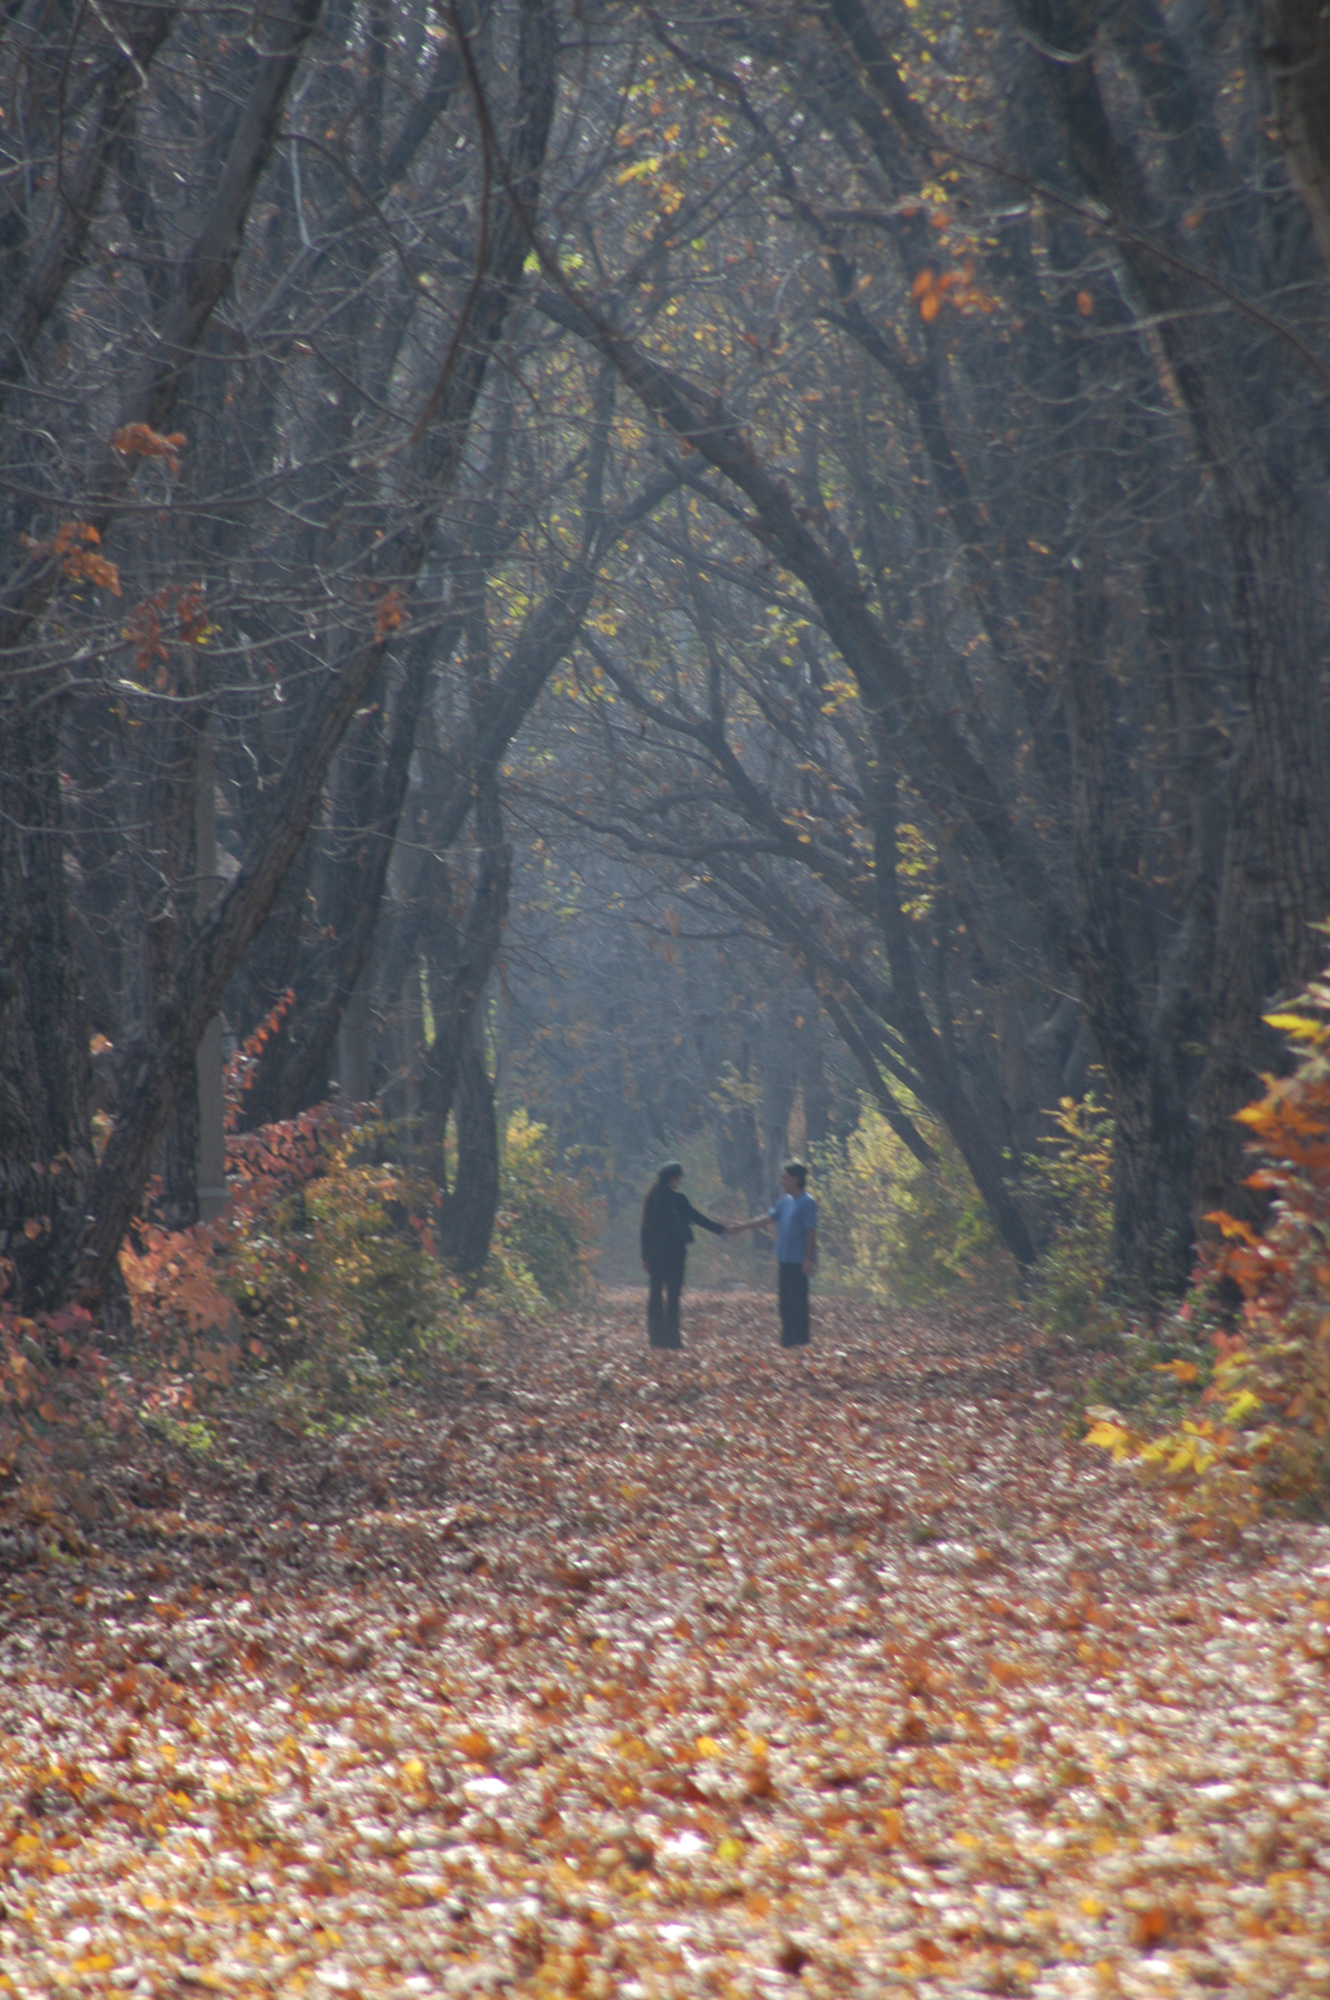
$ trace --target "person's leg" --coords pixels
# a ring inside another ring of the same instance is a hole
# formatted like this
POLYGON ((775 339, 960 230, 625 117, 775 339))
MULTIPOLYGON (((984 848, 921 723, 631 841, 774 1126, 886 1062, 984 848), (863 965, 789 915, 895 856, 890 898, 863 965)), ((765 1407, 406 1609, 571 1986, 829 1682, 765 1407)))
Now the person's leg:
POLYGON ((649 1346, 656 1347, 666 1344, 664 1337, 664 1316, 662 1295, 663 1275, 659 1270, 653 1269, 649 1271, 649 1285, 647 1315, 649 1346))
POLYGON ((680 1309, 681 1295, 684 1283, 684 1267, 680 1266, 677 1270, 667 1274, 664 1323, 668 1346, 681 1349, 680 1309))
POLYGON ((810 1302, 810 1280, 801 1267, 796 1267, 796 1294, 795 1329, 797 1336, 796 1344, 805 1345, 811 1343, 810 1302))
POLYGON ((808 1279, 801 1265, 780 1263, 778 1267, 779 1277, 779 1295, 782 1347, 789 1348, 808 1344, 810 1336, 808 1279))
POLYGON ((683 1267, 666 1266, 651 1272, 648 1318, 649 1341, 652 1348, 676 1349, 681 1346, 679 1327, 679 1296, 683 1281, 683 1267))

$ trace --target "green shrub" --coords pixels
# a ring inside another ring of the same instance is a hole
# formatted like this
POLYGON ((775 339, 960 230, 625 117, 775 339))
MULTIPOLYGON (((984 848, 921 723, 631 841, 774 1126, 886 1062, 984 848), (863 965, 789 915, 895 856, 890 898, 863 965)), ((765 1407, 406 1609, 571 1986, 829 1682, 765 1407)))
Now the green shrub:
POLYGON ((543 1300, 562 1305, 580 1296, 590 1285, 595 1262, 599 1220, 596 1208, 579 1181, 555 1170, 548 1160, 546 1127, 531 1121, 520 1107, 509 1116, 505 1136, 500 1203, 489 1281, 521 1290, 522 1278, 528 1279, 543 1300))
POLYGON ((594 1209, 577 1182, 552 1170, 546 1156, 544 1130, 518 1111, 507 1127, 499 1212, 491 1252, 480 1287, 464 1287, 432 1254, 437 1191, 427 1177, 375 1157, 393 1144, 392 1130, 376 1125, 342 1130, 331 1117, 309 1118, 300 1128, 268 1127, 234 1142, 243 1222, 232 1230, 225 1281, 268 1368, 313 1418, 361 1404, 402 1375, 414 1376, 437 1348, 481 1338, 496 1324, 535 1316, 576 1296, 589 1283, 596 1226, 594 1209))
POLYGON ((1105 1420, 1130 1427, 1134 1435, 1172 1432, 1195 1413, 1197 1399, 1207 1391, 1213 1379, 1217 1356, 1216 1337, 1220 1332, 1212 1299, 1198 1286, 1175 1311, 1149 1324, 1122 1318, 1098 1338, 1096 1368, 1068 1419, 1068 1437, 1082 1435, 1086 1423, 1105 1420))
MULTIPOLYGON (((361 1155, 383 1136, 377 1128, 320 1127, 316 1154, 304 1158, 294 1187, 269 1168, 242 1183, 243 1223, 234 1228, 227 1263, 227 1284, 266 1360, 283 1374, 325 1388, 331 1397, 355 1400, 384 1382, 391 1371, 414 1365, 447 1331, 456 1310, 455 1287, 431 1253, 430 1232, 436 1193, 429 1181, 391 1164, 365 1164, 361 1155)), ((266 1142, 265 1160, 284 1157, 273 1138, 283 1128, 267 1128, 249 1138, 266 1142)))
POLYGON ((885 1301, 924 1305, 970 1293, 1008 1298, 1016 1282, 1016 1266, 1004 1249, 953 1140, 912 1107, 912 1112, 938 1157, 932 1166, 918 1162, 870 1101, 863 1100, 858 1124, 846 1139, 813 1148, 825 1254, 823 1273, 828 1286, 885 1301))
POLYGON ((447 1277, 428 1250, 428 1223, 434 1193, 430 1184, 391 1165, 351 1165, 354 1137, 328 1174, 311 1183, 298 1200, 303 1210, 298 1226, 307 1248, 309 1291, 331 1308, 354 1344, 365 1348, 388 1365, 416 1355, 443 1330, 449 1306, 447 1277))
POLYGON ((1040 1152, 1029 1164, 1031 1190, 1043 1207, 1050 1236, 1032 1279, 1029 1306, 1032 1315, 1046 1331, 1068 1334, 1097 1344, 1108 1337, 1116 1320, 1105 1303, 1112 1230, 1112 1167, 1113 1123, 1108 1110, 1089 1093, 1082 1101, 1064 1097, 1048 1116, 1053 1129, 1040 1139, 1040 1152))
MULTIPOLYGON (((269 1414, 302 1430, 343 1422, 399 1385, 428 1378, 432 1359, 577 1297, 590 1282, 598 1227, 596 1208, 579 1182, 555 1171, 547 1161, 544 1130, 518 1111, 507 1124, 500 1213, 481 1286, 465 1285, 433 1254, 438 1192, 432 1180, 391 1160, 400 1135, 380 1122, 344 1127, 332 1106, 322 1104, 288 1122, 228 1134, 229 1212, 220 1222, 179 1233, 146 1226, 121 1258, 141 1343, 203 1394, 226 1388, 237 1365, 269 1414)), ((231 1108, 230 1126, 237 1124, 243 1076, 231 1108)))
MULTIPOLYGON (((912 1115, 938 1156, 931 1166, 918 1162, 870 1102, 864 1100, 858 1124, 845 1141, 814 1149, 827 1252, 825 1273, 827 1284, 870 1297, 922 1306, 966 1294, 1010 1301, 1019 1278, 951 1136, 911 1106, 912 1115)), ((1029 1310, 1043 1329, 1102 1340, 1112 1322, 1105 1300, 1112 1220, 1112 1120, 1092 1094, 1080 1102, 1065 1098, 1049 1116, 1051 1127, 1027 1171, 1026 1192, 1043 1214, 1048 1243, 1030 1284, 1029 1310)))

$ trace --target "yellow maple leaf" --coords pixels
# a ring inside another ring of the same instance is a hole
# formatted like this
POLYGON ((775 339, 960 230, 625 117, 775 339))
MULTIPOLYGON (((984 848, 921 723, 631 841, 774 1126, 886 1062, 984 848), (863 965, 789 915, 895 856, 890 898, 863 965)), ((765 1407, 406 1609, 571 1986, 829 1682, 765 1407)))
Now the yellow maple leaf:
POLYGON ((1132 1433, 1120 1424, 1102 1418, 1092 1424, 1083 1441, 1087 1445, 1107 1449, 1112 1455, 1116 1463, 1133 1453, 1135 1442, 1132 1433))

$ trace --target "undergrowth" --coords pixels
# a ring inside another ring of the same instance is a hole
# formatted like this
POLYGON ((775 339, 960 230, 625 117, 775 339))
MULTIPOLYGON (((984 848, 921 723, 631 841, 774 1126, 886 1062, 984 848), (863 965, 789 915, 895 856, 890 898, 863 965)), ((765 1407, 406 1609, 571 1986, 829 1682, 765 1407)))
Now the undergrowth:
POLYGON ((355 1422, 399 1393, 413 1398, 461 1353, 480 1354, 491 1339, 576 1298, 591 1283, 597 1216, 585 1189, 551 1167, 543 1129, 516 1112, 506 1131, 500 1208, 491 1255, 479 1281, 463 1283, 434 1253, 438 1192, 430 1178, 389 1158, 396 1135, 363 1106, 345 1120, 329 1104, 244 1134, 236 1129, 260 1049, 282 1017, 280 1007, 230 1064, 226 1077, 229 1211, 219 1222, 174 1232, 147 1220, 136 1225, 120 1256, 135 1329, 130 1345, 109 1342, 92 1313, 80 1304, 39 1316, 21 1315, 6 1296, 7 1270, 0 1259, 0 1537, 12 1530, 55 1557, 79 1542, 78 1508, 96 1515, 86 1474, 105 1452, 145 1458, 164 1450, 202 1461, 216 1455, 218 1419, 249 1415, 301 1434, 355 1422))
POLYGON ((1016 1286, 1016 1265, 1001 1243, 955 1143, 946 1132, 910 1107, 936 1156, 933 1164, 920 1163, 871 1102, 864 1100, 858 1125, 846 1138, 811 1148, 826 1251, 821 1266, 825 1287, 882 1302, 925 1306, 969 1295, 1007 1300, 1016 1286))
MULTIPOLYGON (((1021 1283, 1016 1264, 1000 1240, 953 1138, 912 1104, 912 1115, 936 1155, 932 1163, 920 1162, 867 1099, 849 1137, 813 1149, 827 1250, 824 1272, 828 1287, 883 1302, 915 1306, 944 1305, 963 1297, 996 1306, 1015 1303, 1021 1283)), ((1106 1340, 1116 1320, 1105 1299, 1112 1217, 1112 1120, 1092 1093, 1079 1102, 1065 1097, 1052 1112, 1037 1155, 1024 1164, 1023 1203, 1039 1224, 1044 1246, 1039 1262, 1025 1282, 1024 1308, 1040 1328, 1094 1345, 1106 1340)))
POLYGON ((507 1119, 503 1151, 501 1193, 492 1258, 496 1279, 510 1281, 519 1271, 528 1278, 540 1301, 563 1306, 584 1295, 592 1283, 597 1253, 595 1247, 604 1221, 599 1205, 581 1181, 555 1170, 549 1160, 546 1127, 532 1122, 521 1107, 507 1119))
MULTIPOLYGON (((1166 1423, 1152 1422, 1149 1405, 1133 1407, 1125 1396, 1093 1412, 1087 1440, 1167 1489, 1187 1508, 1241 1522, 1269 1508, 1323 1519, 1330 1509, 1330 982, 1312 983, 1291 1007, 1267 1019, 1287 1036, 1293 1060, 1289 1075, 1265 1078, 1265 1094, 1238 1114, 1249 1130, 1258 1164, 1247 1183, 1268 1197, 1268 1218, 1262 1232, 1223 1212, 1205 1218, 1219 1237, 1203 1262, 1200 1290, 1202 1351, 1157 1363, 1188 1393, 1185 1407, 1166 1423), (1224 1291, 1241 1298, 1239 1314, 1225 1311, 1224 1291)), ((1179 1314, 1172 1327, 1188 1326, 1179 1314)))
POLYGON ((1106 1296, 1112 1225, 1113 1124, 1109 1112, 1090 1092, 1080 1101, 1065 1096, 1047 1116, 1051 1129, 1040 1136, 1038 1153, 1028 1164, 1029 1192, 1041 1214, 1044 1249, 1030 1281, 1027 1309, 1044 1331, 1068 1336, 1093 1347, 1107 1340, 1117 1323, 1106 1296))

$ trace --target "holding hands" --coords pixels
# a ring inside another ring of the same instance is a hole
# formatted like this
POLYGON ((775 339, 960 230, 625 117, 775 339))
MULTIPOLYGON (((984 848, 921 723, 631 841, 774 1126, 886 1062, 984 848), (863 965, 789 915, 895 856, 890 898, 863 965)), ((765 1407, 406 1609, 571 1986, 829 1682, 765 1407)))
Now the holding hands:
POLYGON ((769 1222, 770 1218, 766 1216, 759 1216, 744 1222, 726 1224, 724 1233, 728 1236, 737 1236, 757 1227, 763 1226, 769 1222))

